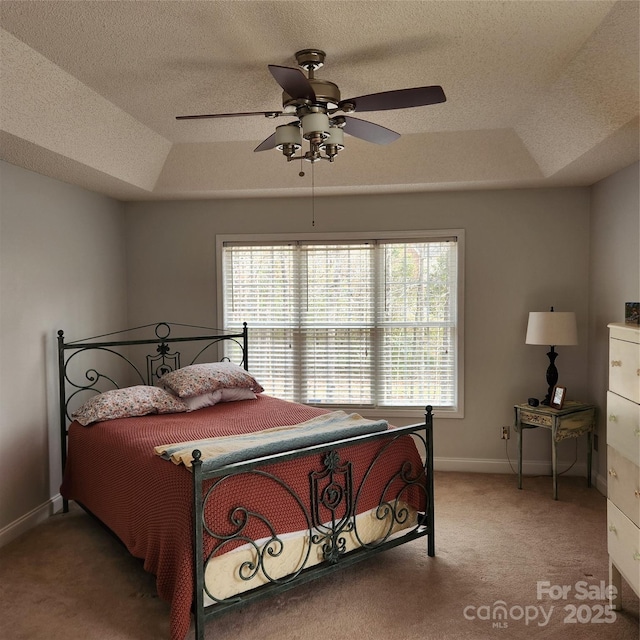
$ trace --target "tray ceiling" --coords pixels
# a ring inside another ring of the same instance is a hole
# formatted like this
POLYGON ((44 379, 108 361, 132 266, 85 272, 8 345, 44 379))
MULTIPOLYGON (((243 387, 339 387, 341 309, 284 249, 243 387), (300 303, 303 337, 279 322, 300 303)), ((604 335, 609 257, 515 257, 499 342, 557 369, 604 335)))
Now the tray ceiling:
POLYGON ((317 194, 589 185, 638 160, 639 70, 639 2, 630 1, 367 1, 93 1, 3 1, 0 6, 1 66, 0 157, 9 162, 122 200, 307 195, 313 178, 317 194), (346 136, 345 147, 334 163, 288 163, 278 151, 252 152, 281 122, 259 117, 176 122, 179 114, 281 110, 281 91, 266 67, 270 64, 295 66, 294 52, 314 46, 327 52, 326 64, 315 76, 337 82, 344 97, 415 86, 442 85, 448 98, 444 104, 365 114, 367 119, 403 134, 399 140, 384 147, 346 136))

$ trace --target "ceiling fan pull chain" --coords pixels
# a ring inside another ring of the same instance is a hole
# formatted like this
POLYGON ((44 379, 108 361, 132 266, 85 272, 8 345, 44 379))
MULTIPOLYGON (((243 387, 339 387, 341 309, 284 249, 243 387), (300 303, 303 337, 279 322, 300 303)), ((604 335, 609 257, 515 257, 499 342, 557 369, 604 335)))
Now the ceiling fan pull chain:
POLYGON ((312 219, 312 227, 315 227, 315 163, 311 163, 312 183, 312 219))

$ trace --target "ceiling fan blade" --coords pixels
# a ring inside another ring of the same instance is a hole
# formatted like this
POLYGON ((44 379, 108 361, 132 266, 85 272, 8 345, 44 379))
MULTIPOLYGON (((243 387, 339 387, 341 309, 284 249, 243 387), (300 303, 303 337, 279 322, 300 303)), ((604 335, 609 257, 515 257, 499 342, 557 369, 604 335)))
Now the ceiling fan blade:
POLYGON ((259 146, 254 149, 254 152, 257 152, 272 149, 276 147, 276 134, 274 133, 264 140, 259 146))
POLYGON ((303 98, 314 102, 316 98, 314 90, 306 77, 299 69, 275 65, 267 65, 274 78, 286 93, 293 98, 303 98))
POLYGON ((371 122, 347 116, 344 116, 345 122, 343 130, 348 134, 366 141, 378 144, 388 144, 398 139, 400 134, 382 126, 371 122))
POLYGON ((398 109, 423 106, 445 102, 446 98, 442 86, 429 86, 395 90, 366 95, 340 101, 340 107, 346 104, 351 104, 355 105, 355 111, 361 112, 398 109))
POLYGON ((186 115, 176 116, 176 120, 198 119, 217 118, 252 116, 261 115, 268 118, 274 118, 283 115, 290 115, 280 111, 258 111, 256 112, 244 112, 232 113, 212 114, 186 115))

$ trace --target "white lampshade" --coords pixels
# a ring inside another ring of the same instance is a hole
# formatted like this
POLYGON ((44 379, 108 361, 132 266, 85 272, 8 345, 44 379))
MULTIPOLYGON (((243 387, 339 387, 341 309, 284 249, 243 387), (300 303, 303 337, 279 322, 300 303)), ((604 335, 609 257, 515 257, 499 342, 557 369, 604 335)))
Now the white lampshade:
POLYGON ((334 145, 340 149, 344 149, 344 133, 342 128, 334 126, 329 127, 330 136, 325 139, 321 145, 322 147, 326 147, 328 145, 334 145))
POLYGON ((284 144, 292 145, 295 149, 299 149, 301 146, 301 135, 299 126, 296 124, 287 124, 285 125, 281 125, 277 127, 275 132, 276 136, 275 140, 276 144, 276 148, 282 150, 284 144))
POLYGON ((330 126, 327 114, 314 112, 303 116, 301 120, 303 129, 303 135, 305 139, 309 139, 312 137, 320 137, 323 139, 329 137, 330 126))
POLYGON ((560 345, 578 345, 577 334, 576 316, 574 312, 560 312, 550 311, 548 312, 530 312, 526 336, 526 344, 555 346, 560 345))

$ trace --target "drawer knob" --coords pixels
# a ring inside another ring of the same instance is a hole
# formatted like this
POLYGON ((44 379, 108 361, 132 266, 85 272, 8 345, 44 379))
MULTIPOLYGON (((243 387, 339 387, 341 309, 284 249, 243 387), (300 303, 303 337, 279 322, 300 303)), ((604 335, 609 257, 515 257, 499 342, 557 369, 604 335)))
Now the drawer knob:
POLYGON ((636 428, 634 431, 634 433, 635 435, 640 437, 640 428, 636 428))
POLYGON ((615 470, 613 469, 609 469, 608 474, 612 477, 617 477, 617 474, 615 470))
POLYGON ((636 498, 640 498, 640 490, 636 489, 634 492, 634 494, 636 498))
POLYGON ((615 525, 611 524, 610 524, 608 528, 609 531, 612 532, 616 532, 616 528, 615 525))
POLYGON ((621 367, 622 365, 622 361, 620 360, 612 360, 611 362, 611 366, 614 367, 621 367))
POLYGON ((639 561, 640 561, 640 553, 636 552, 634 554, 634 560, 639 561))
POLYGON ((609 421, 612 422, 617 422, 617 416, 614 414, 610 414, 609 417, 609 421))

